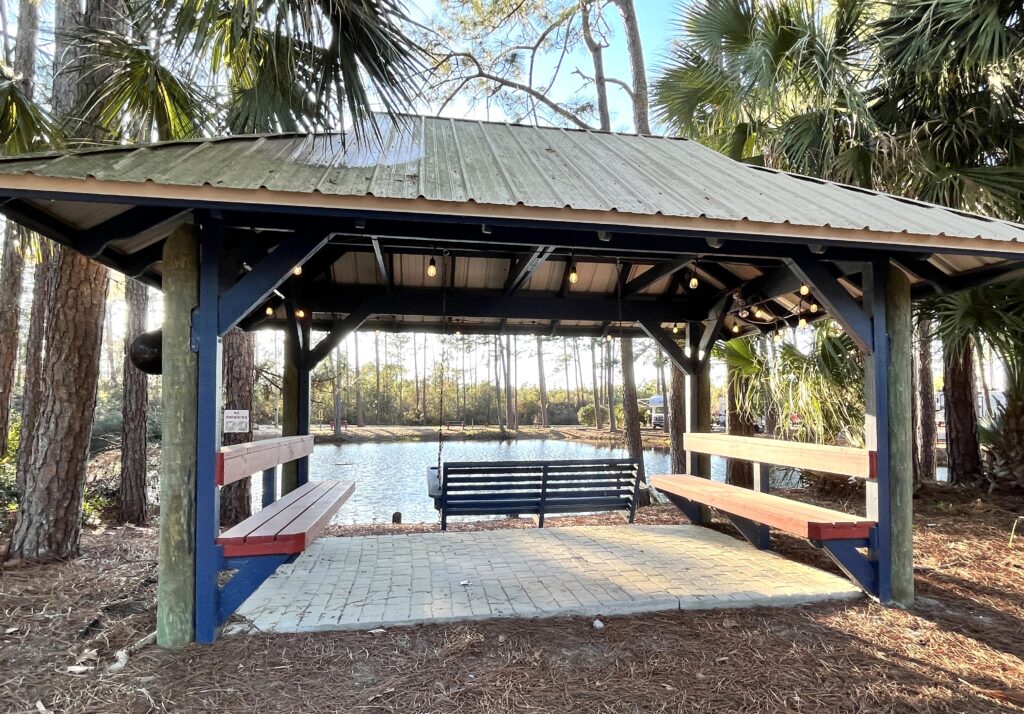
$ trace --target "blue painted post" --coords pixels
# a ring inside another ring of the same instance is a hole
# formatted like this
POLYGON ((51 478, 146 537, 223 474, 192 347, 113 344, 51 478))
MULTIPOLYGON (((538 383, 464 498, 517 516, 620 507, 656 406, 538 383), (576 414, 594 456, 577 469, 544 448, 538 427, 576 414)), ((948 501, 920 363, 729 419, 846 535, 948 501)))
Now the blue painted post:
POLYGON ((200 228, 200 263, 199 304, 193 314, 193 348, 198 351, 199 372, 198 377, 196 479, 196 605, 195 624, 196 640, 205 644, 216 640, 218 622, 218 576, 223 559, 222 549, 216 543, 219 526, 218 490, 215 481, 216 459, 220 444, 221 345, 218 329, 220 286, 219 261, 223 245, 222 225, 208 215, 202 221, 200 228))
POLYGON ((867 483, 867 516, 877 521, 876 538, 876 555, 878 566, 878 597, 883 602, 891 602, 891 542, 890 488, 888 372, 889 360, 889 341, 886 317, 886 282, 888 266, 884 263, 871 263, 865 272, 864 289, 864 305, 872 321, 872 349, 865 361, 865 403, 866 411, 865 440, 867 448, 876 451, 876 468, 875 479, 867 483))
POLYGON ((262 507, 265 508, 271 504, 276 500, 276 478, 277 466, 263 470, 262 507))

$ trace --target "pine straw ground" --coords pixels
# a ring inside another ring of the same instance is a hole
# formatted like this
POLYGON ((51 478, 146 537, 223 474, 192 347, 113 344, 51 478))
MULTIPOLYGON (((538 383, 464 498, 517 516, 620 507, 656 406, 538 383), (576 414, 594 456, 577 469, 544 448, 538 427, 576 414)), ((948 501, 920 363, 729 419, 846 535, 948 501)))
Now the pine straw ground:
MULTIPOLYGON (((668 613, 605 618, 605 628, 596 631, 588 619, 514 620, 395 629, 377 634, 363 632, 226 637, 213 646, 164 651, 149 645, 133 655, 122 673, 106 672, 117 650, 142 638, 154 628, 155 529, 110 529, 86 534, 83 557, 71 563, 0 570, 0 711, 143 712, 147 711, 304 712, 324 711, 425 713, 484 712, 969 712, 1024 711, 1024 542, 1008 547, 1009 529, 1022 504, 1011 510, 948 494, 918 506, 916 545, 919 603, 910 613, 865 602, 792 608, 668 613)), ((791 557, 827 567, 819 554, 802 541, 779 537, 777 547, 791 557)), ((680 522, 672 509, 643 508, 640 523, 680 522)))

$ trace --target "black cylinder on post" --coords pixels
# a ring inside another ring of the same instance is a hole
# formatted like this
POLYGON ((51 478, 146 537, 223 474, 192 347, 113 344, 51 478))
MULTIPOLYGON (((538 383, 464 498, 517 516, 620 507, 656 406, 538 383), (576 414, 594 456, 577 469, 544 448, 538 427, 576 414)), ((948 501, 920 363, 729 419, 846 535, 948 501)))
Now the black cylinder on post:
POLYGON ((129 360, 141 371, 149 375, 160 375, 162 371, 162 328, 139 335, 131 344, 129 350, 129 360))

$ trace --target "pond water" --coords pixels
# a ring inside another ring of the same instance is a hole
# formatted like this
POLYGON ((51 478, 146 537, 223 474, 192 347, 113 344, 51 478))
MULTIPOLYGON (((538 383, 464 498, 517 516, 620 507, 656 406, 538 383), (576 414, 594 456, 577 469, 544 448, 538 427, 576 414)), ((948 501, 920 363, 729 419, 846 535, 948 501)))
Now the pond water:
MULTIPOLYGON (((334 445, 318 444, 310 458, 310 480, 353 480, 356 485, 354 493, 334 518, 334 524, 390 523, 393 512, 401 511, 403 523, 433 523, 439 521, 438 513, 427 493, 426 469, 437 464, 438 447, 436 442, 401 442, 334 445)), ((443 446, 443 459, 450 461, 521 461, 612 457, 626 458, 625 450, 568 441, 539 439, 512 441, 448 441, 443 446)), ((669 454, 646 450, 644 457, 645 468, 649 474, 669 473, 669 454)), ((724 460, 712 459, 712 475, 715 480, 724 480, 725 468, 724 460)), ((254 507, 259 508, 261 479, 252 478, 254 507)))
MULTIPOLYGON (((355 492, 331 521, 336 524, 390 523, 394 512, 401 511, 403 523, 436 523, 440 518, 427 492, 426 469, 437 464, 438 447, 436 442, 396 442, 335 445, 319 443, 310 458, 310 480, 350 480, 356 483, 355 492)), ((538 439, 511 441, 449 441, 444 444, 442 458, 449 461, 515 461, 626 457, 626 450, 571 441, 538 439)), ((651 475, 670 472, 668 452, 644 450, 645 471, 651 475)), ((712 480, 725 481, 725 458, 711 457, 712 480)), ((776 470, 772 475, 773 486, 796 485, 794 474, 776 470)), ((261 506, 261 479, 257 476, 252 479, 254 511, 261 506)), ((939 479, 944 481, 945 469, 940 467, 939 479)), ((479 520, 487 517, 472 516, 464 520, 479 520)))

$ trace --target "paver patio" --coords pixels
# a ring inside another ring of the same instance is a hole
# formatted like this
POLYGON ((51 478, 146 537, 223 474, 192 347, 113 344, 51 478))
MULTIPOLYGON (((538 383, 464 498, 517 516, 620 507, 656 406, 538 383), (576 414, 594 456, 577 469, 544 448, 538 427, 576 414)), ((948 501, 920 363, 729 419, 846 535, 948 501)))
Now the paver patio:
POLYGON ((725 534, 697 526, 629 526, 625 525, 354 537, 319 539, 292 564, 281 567, 237 612, 257 630, 279 632, 327 631, 505 617, 545 617, 563 615, 606 615, 665 610, 787 605, 833 599, 859 598, 863 593, 844 578, 758 550, 725 534))

